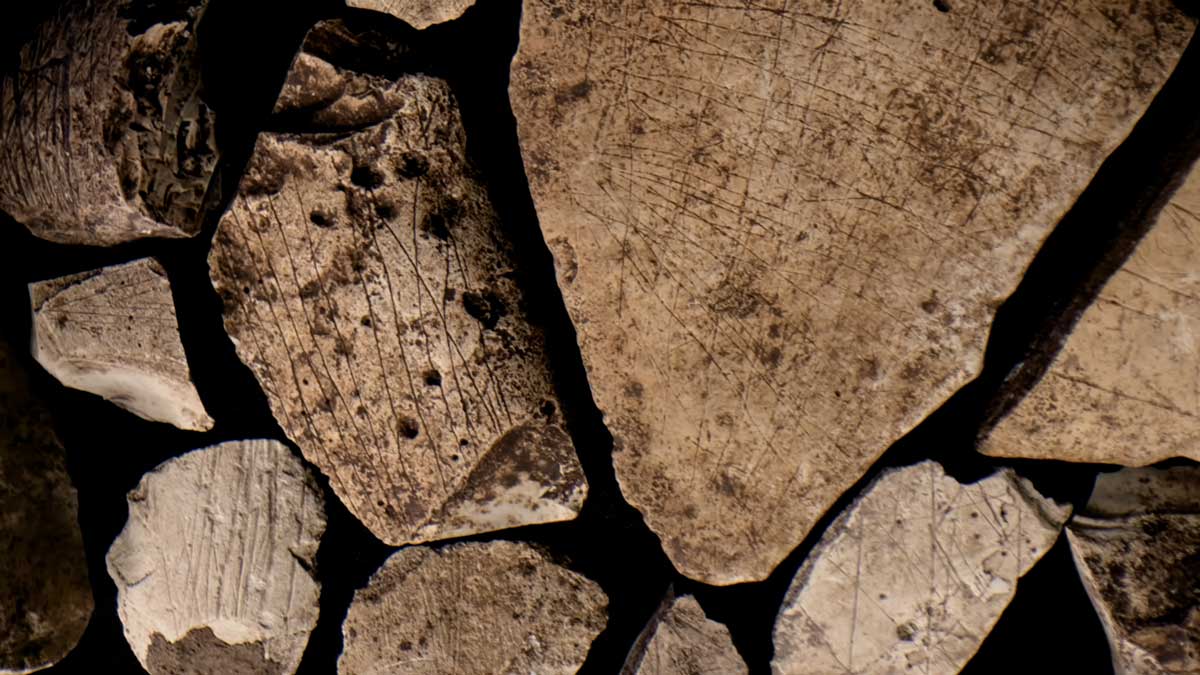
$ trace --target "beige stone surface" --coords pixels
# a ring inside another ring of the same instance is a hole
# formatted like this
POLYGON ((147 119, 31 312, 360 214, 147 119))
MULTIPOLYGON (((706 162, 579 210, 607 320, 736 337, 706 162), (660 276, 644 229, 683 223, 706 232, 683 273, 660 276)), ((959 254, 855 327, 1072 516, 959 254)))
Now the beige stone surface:
POLYGON ((475 0, 347 0, 348 6, 388 13, 404 21, 417 29, 424 29, 431 25, 442 23, 458 18, 469 8, 475 4, 475 0))
POLYGON ((169 7, 141 0, 96 0, 83 3, 62 3, 61 9, 39 28, 33 40, 21 49, 19 69, 0 80, 0 207, 40 237, 56 242, 107 245, 143 237, 183 237, 199 231, 201 203, 215 169, 214 115, 200 99, 200 82, 193 26, 201 0, 170 3, 169 7))
POLYGON ((1117 675, 1200 674, 1200 468, 1191 465, 1165 469, 1127 469, 1099 476, 1087 507, 1073 518, 1066 531, 1078 569, 1108 636, 1117 675))
POLYGON ((26 673, 49 667, 64 657, 79 642, 93 611, 93 601, 77 514, 77 495, 67 471, 66 454, 56 438, 48 410, 30 389, 26 375, 11 347, 0 338, 0 571, 0 673, 26 673))
POLYGON ((1029 484, 1006 469, 973 484, 960 484, 933 461, 883 473, 826 532, 792 581, 776 623, 773 672, 782 675, 927 673, 932 675, 957 673, 974 654, 1016 592, 1017 581, 1053 544, 1071 510, 1039 496, 1029 484))
POLYGON ((669 597, 639 638, 621 671, 621 675, 747 675, 748 668, 732 643, 728 629, 725 625, 708 619, 698 602, 692 596, 669 597))
POLYGON ((981 370, 981 356, 995 308, 1012 291, 1041 242, 1134 123, 1173 67, 1195 26, 1170 1, 1067 3, 1033 0, 1004 3, 964 0, 941 12, 931 3, 844 1, 677 3, 530 0, 524 7, 520 48, 513 64, 510 93, 533 196, 599 407, 616 439, 615 467, 625 495, 643 513, 677 568, 687 576, 719 585, 763 578, 804 536, 819 516, 890 445, 981 370))
POLYGON ((1111 463, 1137 467, 1180 455, 1200 461, 1200 390, 1197 386, 1200 356, 1200 169, 1193 168, 1124 265, 1109 279, 1092 305, 1086 310, 1039 382, 990 432, 980 451, 997 456, 1111 463))
POLYGON ((438 550, 425 547, 410 547, 393 554, 354 597, 343 627, 344 649, 338 663, 339 675, 454 673, 458 675, 570 675, 579 670, 594 639, 605 626, 607 598, 597 584, 556 564, 528 545, 502 541, 450 545, 438 550))
MULTIPOLYGON (((225 324, 239 354, 257 376, 282 427, 323 472, 347 507, 386 543, 397 545, 574 518, 586 493, 586 483, 551 385, 542 331, 526 319, 522 293, 513 278, 513 250, 465 153, 465 136, 447 83, 417 74, 393 80, 350 72, 307 53, 298 60, 277 113, 291 113, 291 127, 312 133, 262 134, 236 201, 220 223, 210 261, 213 280, 225 303, 225 324), (296 90, 317 92, 324 105, 305 106, 296 90)), ((324 24, 315 31, 324 48, 347 32, 337 24, 324 24)))
POLYGON ((313 477, 287 447, 277 441, 251 440, 222 443, 169 460, 145 476, 128 497, 130 519, 109 550, 106 567, 118 590, 118 610, 126 637, 140 663, 154 675, 176 675, 173 664, 192 662, 190 673, 220 675, 248 673, 290 674, 296 669, 318 616, 319 584, 313 576, 315 557, 325 526, 323 497, 313 477))
POLYGON ((169 423, 186 430, 208 430, 213 425, 192 382, 179 332, 170 283, 161 265, 149 257, 134 262, 30 284, 29 290, 33 311, 33 353, 38 362, 65 386, 94 393, 147 420, 169 423))

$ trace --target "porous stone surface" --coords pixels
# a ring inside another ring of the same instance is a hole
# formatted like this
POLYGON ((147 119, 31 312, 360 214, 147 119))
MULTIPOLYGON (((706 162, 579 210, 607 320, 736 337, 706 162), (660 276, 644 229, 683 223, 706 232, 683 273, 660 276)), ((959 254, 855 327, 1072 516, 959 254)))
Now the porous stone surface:
POLYGON ((286 446, 274 440, 230 441, 169 460, 145 476, 128 497, 129 521, 108 551, 107 568, 118 589, 118 609, 126 638, 139 661, 152 675, 255 673, 285 675, 294 673, 318 617, 319 585, 313 575, 316 552, 325 527, 324 501, 314 478, 286 446))
POLYGON ((424 29, 431 25, 442 23, 458 18, 469 8, 474 5, 475 0, 347 0, 348 6, 388 13, 418 29, 424 29))
POLYGON ((597 584, 557 564, 526 544, 497 541, 451 545, 439 550, 413 546, 393 554, 354 597, 343 626, 344 648, 337 669, 341 675, 452 673, 459 675, 521 674, 566 675, 579 671, 593 640, 605 627, 607 598, 597 584))
POLYGON ((1196 25, 1172 1, 1061 3, 1045 0, 900 3, 849 1, 686 3, 532 0, 524 4, 520 45, 512 67, 510 90, 527 175, 595 397, 615 438, 615 468, 624 494, 643 514, 677 569, 689 577, 720 585, 762 579, 800 542, 814 523, 884 450, 978 373, 994 310, 1013 289, 1046 235, 1079 195, 1110 151, 1124 138, 1171 71, 1196 25))
POLYGON ((622 670, 620 675, 747 675, 748 669, 733 644, 728 630, 725 625, 708 619, 698 602, 692 596, 668 597, 637 641, 622 670))
POLYGON ((775 654, 771 670, 780 675, 927 673, 957 674, 979 647, 1015 593, 1017 581, 1053 544, 1071 510, 1039 496, 1029 484, 1006 469, 977 482, 963 485, 950 476, 934 461, 882 473, 826 531, 790 585, 774 629, 775 654))
POLYGON ((336 62, 340 53, 356 64, 375 63, 384 71, 391 52, 357 40, 354 30, 339 22, 326 22, 312 31, 275 111, 297 132, 262 134, 237 197, 218 227, 210 262, 213 281, 224 302, 225 324, 239 355, 258 378, 283 429, 327 476, 342 502, 377 536, 393 546, 575 517, 586 495, 586 482, 564 423, 547 368, 543 333, 526 315, 522 292, 514 280, 514 251, 465 153, 465 137, 454 98, 445 82, 417 74, 392 79, 354 71, 336 62))
POLYGON ((145 258, 128 263, 30 284, 29 289, 33 313, 33 353, 38 362, 65 386, 94 393, 146 420, 169 423, 186 430, 207 430, 213 425, 192 382, 180 336, 170 284, 165 271, 155 259, 145 258))

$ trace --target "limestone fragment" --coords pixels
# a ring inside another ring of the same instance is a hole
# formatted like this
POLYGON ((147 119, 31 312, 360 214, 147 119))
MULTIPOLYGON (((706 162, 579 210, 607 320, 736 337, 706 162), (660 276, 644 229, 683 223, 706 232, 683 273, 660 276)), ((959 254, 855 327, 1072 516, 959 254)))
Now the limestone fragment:
POLYGON ((432 25, 446 22, 457 18, 473 5, 476 0, 347 0, 348 6, 388 13, 402 20, 417 29, 422 30, 432 25))
POLYGON ((1030 485, 1006 469, 973 484, 961 485, 934 462, 927 462, 882 474, 826 532, 792 582, 775 626, 773 672, 783 675, 838 673, 864 674, 913 672, 956 674, 973 655, 1015 593, 1017 581, 1053 544, 1070 510, 1038 495, 1030 485))
POLYGON ((1175 64, 1195 25, 1169 0, 1056 3, 1033 0, 1002 4, 973 0, 943 4, 855 2, 673 3, 533 0, 524 4, 520 47, 513 64, 510 91, 532 193, 598 405, 615 437, 617 474, 627 499, 643 513, 677 568, 688 576, 719 585, 761 579, 799 542, 817 519, 886 448, 977 374, 994 309, 1012 290, 1045 236, 1082 191, 1106 155, 1124 138, 1175 64))
POLYGON ((194 27, 201 0, 164 3, 135 0, 96 0, 84 3, 62 3, 61 10, 39 28, 33 40, 22 48, 18 68, 0 80, 0 207, 40 238, 67 243, 107 245, 143 237, 184 237, 199 230, 201 204, 215 169, 214 116, 201 99, 194 27))
POLYGON ((1183 466, 1164 469, 1127 469, 1098 476, 1091 498, 1084 512, 1073 517, 1067 532, 1074 558, 1112 646, 1115 672, 1119 675, 1157 675, 1161 673, 1200 673, 1200 467, 1183 466))
POLYGON ((147 420, 169 423, 186 430, 209 430, 213 425, 193 384, 179 333, 170 284, 163 267, 152 258, 143 258, 133 262, 31 284, 29 288, 34 315, 33 354, 40 364, 66 386, 94 393, 147 420))
POLYGON ((414 546, 395 553, 354 597, 343 627, 344 649, 338 663, 339 675, 454 673, 458 675, 524 674, 567 675, 579 671, 594 638, 603 630, 606 620, 606 596, 597 584, 558 565, 525 544, 497 541, 451 545, 438 550, 414 546))
POLYGON ((317 618, 319 586, 313 575, 315 557, 325 526, 323 498, 312 476, 286 446, 274 440, 231 441, 176 457, 147 474, 128 496, 130 519, 108 552, 106 566, 118 589, 118 609, 126 637, 140 663, 153 675, 175 675, 179 664, 191 664, 188 673, 289 675, 295 671, 317 618))
POLYGON ((749 670, 732 643, 728 629, 722 624, 709 620, 696 600, 692 596, 668 597, 657 615, 639 638, 622 671, 622 675, 745 675, 749 670))
POLYGON ((515 282, 513 249, 466 155, 464 134, 455 102, 445 81, 411 74, 392 79, 353 71, 337 63, 339 53, 352 50, 356 64, 389 55, 356 41, 354 31, 338 21, 320 24, 307 40, 323 54, 305 53, 298 58, 276 112, 297 132, 262 134, 237 198, 219 225, 210 262, 213 280, 225 303, 225 324, 239 354, 257 376, 282 427, 324 473, 348 508, 386 543, 396 545, 573 518, 581 506, 587 485, 557 403, 548 371, 542 330, 527 319, 522 293, 515 282))
POLYGON ((79 642, 94 608, 81 535, 77 519, 77 496, 67 471, 65 453, 54 434, 49 413, 30 391, 25 375, 9 346, 0 340, 0 571, 0 673, 26 673, 49 667, 64 657, 79 642))
POLYGON ((1140 466, 1181 455, 1200 461, 1200 392, 1195 385, 1200 359, 1196 336, 1200 336, 1200 210, 1200 168, 1193 168, 1124 265, 1109 279, 1092 305, 1084 312, 1040 381, 991 431, 980 450, 988 455, 1105 463, 1140 466))

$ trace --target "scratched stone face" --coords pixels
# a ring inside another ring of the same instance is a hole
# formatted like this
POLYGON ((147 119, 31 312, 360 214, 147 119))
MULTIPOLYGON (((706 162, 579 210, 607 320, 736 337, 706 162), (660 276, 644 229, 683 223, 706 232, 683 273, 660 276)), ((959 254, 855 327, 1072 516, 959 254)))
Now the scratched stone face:
POLYGON ((130 518, 106 555, 107 569, 118 589, 118 610, 126 638, 140 663, 153 675, 176 675, 178 664, 193 661, 193 673, 246 673, 288 675, 296 669, 318 615, 319 586, 313 575, 316 552, 325 527, 324 501, 312 475, 286 446, 274 440, 231 441, 173 458, 146 475, 128 497, 130 518))
POLYGON ((1067 531, 1071 549, 1084 584, 1101 619, 1112 648, 1115 672, 1125 675, 1150 675, 1200 672, 1200 472, 1196 466, 1181 466, 1164 469, 1127 469, 1098 476, 1087 508, 1072 519, 1067 531))
POLYGON ((946 475, 936 462, 927 462, 882 474, 825 533, 791 583, 775 626, 775 654, 771 670, 778 675, 849 673, 856 675, 914 672, 948 675, 959 672, 978 648, 1015 593, 1017 580, 1052 546, 1071 510, 1039 496, 1030 485, 1007 469, 967 486, 946 475))
POLYGON ((63 3, 60 11, 40 27, 32 41, 21 49, 19 69, 0 80, 0 207, 39 237, 57 242, 107 245, 144 237, 180 237, 194 235, 200 228, 201 204, 216 167, 213 114, 201 100, 194 27, 201 0, 161 3, 132 0, 97 0, 84 3, 63 3))
POLYGON ((347 6, 388 13, 404 21, 415 28, 422 29, 432 25, 450 21, 459 17, 474 4, 474 0, 347 0, 347 6))
POLYGON ((596 583, 555 563, 528 545, 503 541, 451 545, 437 550, 422 546, 405 548, 391 556, 354 597, 343 625, 344 649, 338 661, 339 675, 454 673, 458 675, 510 674, 569 675, 578 672, 595 637, 605 628, 607 598, 596 583))
POLYGON ((263 385, 276 418, 313 463, 329 476, 334 491, 374 534, 393 546, 575 517, 582 504, 587 485, 562 418, 547 369, 543 333, 526 318, 522 293, 514 281, 512 248, 469 161, 455 101, 445 82, 416 74, 393 79, 349 70, 329 61, 349 52, 359 65, 377 59, 385 70, 387 53, 355 41, 353 31, 339 23, 325 23, 308 38, 311 51, 298 59, 278 112, 304 133, 262 134, 237 198, 219 225, 210 262, 213 280, 225 303, 225 325, 241 357, 263 385), (324 102, 289 108, 307 98, 293 90, 311 91, 324 102))
POLYGON ((1193 168, 1124 265, 1112 275, 1092 305, 1085 311, 1038 384, 991 431, 980 451, 996 456, 1094 462, 1139 466, 1178 456, 1200 460, 1200 390, 1196 385, 1196 374, 1200 369, 1200 273, 1200 170, 1193 168))
POLYGON ((1169 1, 1066 3, 1032 0, 1004 3, 963 0, 940 12, 934 4, 820 0, 762 3, 563 2, 535 0, 525 4, 510 88, 527 176, 596 399, 615 438, 614 464, 624 493, 660 537, 675 567, 690 577, 719 585, 761 579, 801 540, 819 516, 891 444, 980 371, 982 352, 995 308, 1010 293, 1043 239, 1133 124, 1173 67, 1195 25, 1169 1))
POLYGON ((745 675, 749 670, 731 641, 729 632, 725 625, 708 619, 697 601, 692 596, 668 597, 637 641, 622 670, 620 675, 745 675))

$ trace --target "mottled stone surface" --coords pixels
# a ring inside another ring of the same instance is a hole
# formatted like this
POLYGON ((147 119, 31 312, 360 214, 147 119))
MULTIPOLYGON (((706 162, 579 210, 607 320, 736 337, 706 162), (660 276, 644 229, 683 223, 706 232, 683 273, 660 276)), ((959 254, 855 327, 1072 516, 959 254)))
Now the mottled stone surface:
POLYGON ((527 320, 522 292, 515 283, 513 250, 465 153, 465 139, 456 104, 445 81, 413 74, 393 80, 349 70, 329 60, 346 51, 356 63, 387 59, 390 53, 356 42, 353 31, 341 23, 321 24, 307 39, 326 56, 301 55, 276 111, 297 133, 262 134, 237 198, 219 226, 210 260, 213 280, 224 301, 225 325, 241 357, 258 378, 283 429, 330 479, 334 491, 374 534, 392 546, 575 517, 587 487, 550 381, 542 331, 527 320))
POLYGON ((325 522, 323 499, 314 479, 288 448, 273 440, 231 441, 173 458, 146 475, 128 497, 130 517, 107 554, 108 571, 118 588, 118 609, 126 637, 142 665, 154 675, 256 673, 282 675, 294 673, 317 619, 319 586, 312 573, 325 522))
POLYGON ((431 25, 445 22, 458 18, 470 7, 475 4, 475 0, 347 0, 348 6, 388 13, 404 21, 417 29, 423 29, 431 25))
POLYGON ((65 386, 94 393, 147 420, 169 423, 187 430, 206 430, 213 426, 193 384, 179 333, 170 283, 163 268, 154 259, 144 258, 133 262, 31 284, 29 290, 34 315, 32 352, 39 363, 65 386))
POLYGON ((67 472, 65 452, 55 436, 49 413, 30 391, 26 375, 10 347, 0 339, 0 571, 0 672, 29 672, 51 666, 65 656, 81 638, 92 612, 93 599, 77 516, 77 495, 67 472))
POLYGON ((426 547, 410 547, 395 553, 354 597, 343 627, 344 649, 337 665, 340 675, 452 673, 459 675, 527 674, 566 675, 579 671, 593 640, 606 625, 606 596, 597 584, 554 563, 528 545, 502 541, 453 545, 437 550, 426 547))
POLYGON ((1200 208, 1200 169, 1193 168, 1124 265, 1109 279, 1092 305, 1084 312, 1040 381, 992 430, 980 449, 987 455, 1109 463, 1138 467, 1178 455, 1200 460, 1200 389, 1196 384, 1200 366, 1200 208))
POLYGON ((668 597, 637 641, 622 670, 620 675, 745 675, 749 670, 735 648, 725 625, 709 620, 696 600, 692 596, 668 597))
POLYGON ((809 0, 767 3, 673 3, 530 0, 524 6, 520 47, 513 64, 510 94, 532 192, 598 404, 616 439, 615 467, 625 495, 644 515, 676 567, 689 577, 720 584, 762 579, 800 541, 818 518, 886 448, 979 372, 990 322, 1043 240, 1143 111, 1177 60, 1195 25, 1171 1, 1068 3, 1038 1, 920 3, 809 0))
POLYGON ((21 51, 18 72, 8 72, 0 82, 0 207, 37 236, 57 242, 106 245, 148 236, 182 237, 199 231, 201 205, 215 169, 214 115, 200 99, 200 80, 193 27, 202 2, 195 0, 165 3, 140 0, 93 0, 64 3, 21 51))
POLYGON ((1111 643, 1115 670, 1118 675, 1158 675, 1164 673, 1200 673, 1200 467, 1189 466, 1164 469, 1128 469, 1099 476, 1087 507, 1073 518, 1067 530, 1071 548, 1082 578, 1111 643))
POLYGON ((1015 593, 1017 580, 1052 546, 1071 510, 1039 496, 1029 484, 1006 469, 973 484, 961 485, 933 461, 884 473, 838 518, 814 548, 790 586, 775 626, 773 672, 783 675, 926 673, 957 674, 974 654, 1015 593))

